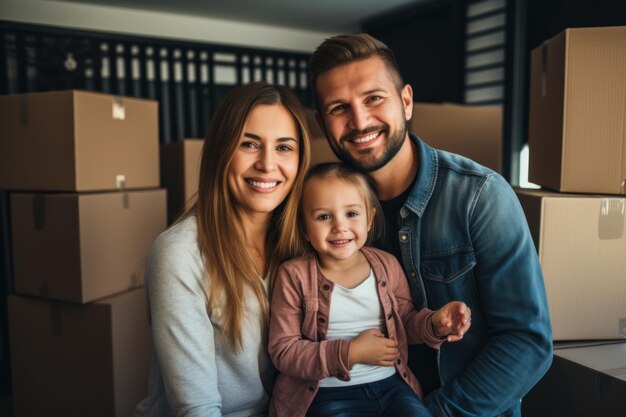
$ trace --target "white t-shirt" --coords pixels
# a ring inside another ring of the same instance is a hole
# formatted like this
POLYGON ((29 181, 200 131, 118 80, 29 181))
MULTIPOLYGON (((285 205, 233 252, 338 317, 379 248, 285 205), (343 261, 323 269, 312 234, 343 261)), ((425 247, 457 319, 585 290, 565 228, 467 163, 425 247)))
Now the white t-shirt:
MULTIPOLYGON (((372 270, 369 275, 361 284, 349 290, 335 283, 330 303, 329 322, 327 336, 327 340, 346 339, 353 339, 361 332, 368 329, 377 328, 385 334, 385 323, 383 310, 379 300, 376 285, 376 280, 372 270)), ((396 370, 394 366, 375 366, 363 364, 355 364, 350 372, 351 381, 342 381, 335 377, 327 377, 320 381, 320 387, 336 387, 354 385, 372 382, 384 379, 394 374, 396 370)))

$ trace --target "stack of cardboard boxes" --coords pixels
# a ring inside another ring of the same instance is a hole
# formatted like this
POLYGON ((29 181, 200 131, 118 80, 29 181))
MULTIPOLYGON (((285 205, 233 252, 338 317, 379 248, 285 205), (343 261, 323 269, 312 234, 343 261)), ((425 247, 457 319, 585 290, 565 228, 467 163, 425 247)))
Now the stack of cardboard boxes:
POLYGON ((166 227, 166 191, 159 188, 157 102, 77 91, 0 96, 0 189, 10 190, 10 207, 14 285, 16 295, 9 296, 8 309, 14 416, 40 416, 45 415, 131 417, 137 403, 146 395, 151 346, 147 303, 143 288, 143 270, 152 242, 166 227))
MULTIPOLYGON (((568 29, 549 40, 532 52, 529 135, 530 160, 529 180, 545 188, 539 191, 517 190, 536 244, 543 271, 555 341, 626 339, 626 140, 626 27, 568 29)), ((614 408, 626 395, 626 343, 607 346, 581 347, 555 351, 555 359, 552 369, 525 401, 525 410, 531 415, 620 415, 624 407, 614 408)))

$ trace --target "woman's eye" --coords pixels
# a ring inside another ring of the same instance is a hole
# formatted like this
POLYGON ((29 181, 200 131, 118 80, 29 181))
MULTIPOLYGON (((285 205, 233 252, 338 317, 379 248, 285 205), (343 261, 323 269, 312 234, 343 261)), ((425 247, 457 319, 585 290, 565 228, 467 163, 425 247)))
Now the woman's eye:
POLYGON ((240 146, 244 148, 252 149, 257 148, 258 148, 258 146, 255 142, 247 141, 243 141, 240 146))
POLYGON ((293 148, 291 146, 285 145, 279 145, 276 149, 280 152, 288 152, 293 151, 293 148))

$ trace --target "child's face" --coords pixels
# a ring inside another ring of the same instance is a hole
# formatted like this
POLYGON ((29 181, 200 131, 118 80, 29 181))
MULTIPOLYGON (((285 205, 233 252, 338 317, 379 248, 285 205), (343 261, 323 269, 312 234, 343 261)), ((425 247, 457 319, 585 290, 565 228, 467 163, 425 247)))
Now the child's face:
POLYGON ((353 256, 358 255, 358 251, 365 243, 374 213, 367 213, 366 204, 362 194, 356 186, 346 181, 333 177, 311 180, 306 186, 303 205, 303 213, 307 239, 319 255, 322 266, 339 266, 343 262, 353 260, 353 256))

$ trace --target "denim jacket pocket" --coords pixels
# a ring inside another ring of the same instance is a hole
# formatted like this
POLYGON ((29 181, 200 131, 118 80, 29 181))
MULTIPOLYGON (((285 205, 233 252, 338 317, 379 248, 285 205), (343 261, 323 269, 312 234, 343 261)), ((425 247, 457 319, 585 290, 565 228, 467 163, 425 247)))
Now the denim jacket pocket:
POLYGON ((453 300, 463 301, 473 308, 479 304, 477 290, 473 272, 476 262, 475 256, 473 251, 467 250, 434 257, 426 257, 422 259, 420 268, 429 297, 429 308, 436 309, 453 300))
POLYGON ((317 313, 319 309, 319 302, 317 297, 311 297, 309 298, 304 298, 303 303, 303 308, 302 335, 312 341, 317 341, 318 338, 317 333, 317 313))
POLYGON ((422 259, 421 266, 423 277, 427 279, 444 283, 451 283, 469 272, 476 264, 476 260, 473 251, 464 251, 443 256, 433 257, 426 257, 422 259))

